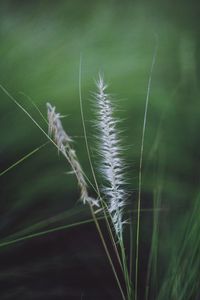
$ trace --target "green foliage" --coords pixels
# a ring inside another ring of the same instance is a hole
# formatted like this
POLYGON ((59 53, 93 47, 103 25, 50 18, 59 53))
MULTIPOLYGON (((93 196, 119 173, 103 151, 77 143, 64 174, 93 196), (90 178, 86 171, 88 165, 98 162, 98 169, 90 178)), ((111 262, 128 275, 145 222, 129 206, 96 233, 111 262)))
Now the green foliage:
MULTIPOLYGON (((87 175, 92 180, 84 141, 79 103, 78 84, 80 53, 82 57, 82 87, 83 107, 89 143, 92 150, 92 160, 95 160, 92 121, 93 113, 89 106, 98 72, 103 71, 119 107, 118 117, 124 119, 124 144, 130 145, 125 152, 132 193, 127 210, 133 211, 131 238, 135 241, 137 195, 140 145, 147 84, 155 43, 154 32, 158 37, 158 53, 152 82, 144 150, 143 177, 141 200, 141 223, 138 283, 138 299, 160 300, 167 299, 181 300, 198 299, 200 259, 199 231, 200 227, 199 185, 200 166, 199 161, 199 114, 198 65, 199 57, 198 22, 195 18, 196 8, 188 3, 169 3, 128 1, 123 3, 116 1, 61 1, 57 3, 53 1, 29 1, 21 3, 17 1, 1 1, 0 8, 1 69, 0 82, 28 111, 47 133, 47 125, 30 101, 29 97, 46 116, 46 101, 52 101, 63 115, 67 115, 63 120, 64 126, 75 141, 78 156, 87 175)), ((1 134, 0 157, 0 184, 1 212, 0 231, 1 299, 122 299, 119 292, 99 240, 88 209, 77 202, 79 196, 73 176, 66 174, 70 169, 63 158, 57 155, 57 151, 29 118, 0 90, 0 122, 1 134)), ((129 261, 129 230, 124 231, 126 255, 129 261)), ((104 233, 106 229, 104 218, 99 221, 104 233)), ((123 288, 124 282, 116 261, 116 266, 123 288)), ((132 279, 134 288, 134 265, 132 279)), ((105 237, 109 246, 109 237, 105 237)))

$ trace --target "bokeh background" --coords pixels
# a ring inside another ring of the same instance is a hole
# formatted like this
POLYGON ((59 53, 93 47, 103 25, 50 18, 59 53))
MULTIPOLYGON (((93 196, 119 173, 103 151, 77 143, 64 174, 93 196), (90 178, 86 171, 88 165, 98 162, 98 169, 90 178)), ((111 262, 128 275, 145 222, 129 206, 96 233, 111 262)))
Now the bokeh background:
MULTIPOLYGON (((152 290, 152 300, 158 294, 168 273, 168 268, 178 253, 178 241, 184 238, 187 223, 192 214, 199 189, 200 170, 199 149, 200 106, 199 101, 199 61, 200 57, 199 20, 199 1, 113 1, 0 1, 0 84, 20 102, 47 133, 47 126, 32 102, 37 106, 46 118, 46 101, 51 102, 61 114, 67 116, 62 120, 66 130, 73 139, 77 154, 88 177, 92 178, 84 141, 79 99, 79 77, 80 55, 82 59, 82 92, 84 116, 93 160, 98 162, 94 132, 94 100, 95 84, 99 71, 103 72, 105 79, 108 83, 108 90, 116 100, 118 110, 115 115, 122 119, 122 140, 125 146, 124 156, 127 163, 129 202, 130 209, 135 209, 137 200, 139 159, 146 93, 153 53, 158 48, 152 81, 145 139, 142 196, 142 218, 140 247, 139 298, 144 300, 144 289, 151 243, 153 220, 152 208, 159 207, 159 242, 157 242, 158 262, 156 288, 152 290)), ((70 169, 65 160, 57 154, 55 147, 49 143, 41 149, 0 177, 0 260, 1 268, 0 275, 0 299, 120 299, 120 295, 94 226, 90 223, 56 231, 51 233, 10 244, 4 244, 24 236, 90 219, 89 210, 78 201, 79 195, 75 178, 66 174, 70 169)), ((47 138, 1 88, 0 95, 0 128, 1 132, 0 155, 0 173, 38 147, 47 142, 47 138)), ((199 235, 194 235, 186 255, 190 254, 199 235)), ((175 296, 161 294, 160 299, 182 299, 175 296)), ((194 286, 199 286, 197 271, 192 280, 194 286)), ((198 251, 190 256, 199 264, 198 251)), ((194 292, 186 299, 197 299, 195 287, 194 292)), ((127 250, 129 246, 129 233, 127 229, 126 234, 127 250)), ((199 228, 198 215, 195 228, 199 228)), ((135 217, 133 212, 133 235, 135 217)))

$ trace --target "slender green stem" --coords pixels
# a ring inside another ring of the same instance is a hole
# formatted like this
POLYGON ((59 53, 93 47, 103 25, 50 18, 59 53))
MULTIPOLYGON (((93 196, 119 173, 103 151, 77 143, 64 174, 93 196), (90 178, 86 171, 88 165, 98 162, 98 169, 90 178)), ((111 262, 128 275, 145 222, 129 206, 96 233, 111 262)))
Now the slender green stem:
POLYGON ((109 211, 106 204, 102 199, 102 204, 105 206, 106 210, 105 212, 105 209, 103 209, 103 212, 107 227, 112 243, 113 247, 115 251, 115 253, 117 257, 119 264, 123 273, 124 270, 122 264, 121 258, 120 257, 119 252, 117 248, 116 242, 114 238, 112 230, 109 222, 108 217, 110 217, 111 221, 112 221, 109 211), (107 216, 106 211, 107 211, 108 212, 108 216, 107 216))
MULTIPOLYGON (((153 211, 153 230, 151 242, 151 246, 148 264, 147 271, 146 289, 145 292, 145 300, 148 300, 149 296, 150 274, 151 276, 152 268, 152 264, 154 259, 156 265, 157 256, 157 248, 158 240, 157 242, 158 236, 158 226, 159 218, 157 210, 153 211)), ((161 188, 160 184, 155 191, 154 194, 154 206, 156 207, 158 203, 158 201, 160 201, 161 188)), ((156 271, 156 266, 155 264, 154 266, 154 275, 156 271)), ((156 284, 154 281, 155 287, 156 289, 156 284)), ((154 278, 156 277, 155 275, 154 278)))
POLYGON ((138 294, 138 275, 139 255, 139 248, 140 228, 140 218, 141 200, 142 180, 142 170, 143 160, 144 144, 146 127, 147 117, 148 108, 150 92, 151 83, 153 70, 155 63, 157 51, 157 42, 156 45, 151 66, 149 79, 148 82, 146 100, 145 105, 145 109, 143 122, 142 135, 141 144, 140 155, 139 170, 138 189, 138 194, 137 213, 137 220, 136 239, 136 252, 135 271, 135 300, 137 300, 138 294))
POLYGON ((132 281, 132 276, 133 260, 133 224, 131 216, 131 211, 130 213, 130 228, 129 226, 130 234, 130 242, 129 251, 130 255, 129 260, 129 273, 130 281, 132 281))
POLYGON ((102 243, 108 259, 110 264, 116 280, 122 296, 123 300, 126 300, 126 298, 123 291, 122 287, 117 274, 111 257, 108 249, 100 227, 98 221, 96 217, 93 209, 91 205, 90 204, 90 208, 92 216, 96 226, 98 232, 102 243))
POLYGON ((124 275, 126 284, 127 292, 127 296, 128 300, 131 300, 132 298, 132 294, 131 281, 129 275, 127 262, 125 250, 123 238, 122 231, 119 238, 119 243, 120 245, 122 258, 123 266, 124 275))
POLYGON ((19 164, 28 158, 32 155, 34 154, 48 144, 50 142, 47 142, 45 143, 40 146, 36 148, 30 152, 14 163, 6 169, 0 173, 0 177, 1 176, 5 174, 19 164))
POLYGON ((34 238, 46 235, 50 233, 59 231, 70 228, 80 225, 81 225, 93 222, 93 219, 89 219, 89 220, 82 221, 71 224, 59 226, 51 229, 46 230, 31 234, 27 235, 21 237, 6 241, 2 242, 0 242, 0 248, 13 244, 24 241, 34 238))
POLYGON ((33 102, 31 98, 29 98, 31 97, 27 95, 23 92, 20 92, 20 94, 21 94, 27 98, 29 102, 33 105, 38 112, 39 114, 42 118, 48 127, 48 121, 43 114, 39 108, 36 104, 37 103, 33 102))

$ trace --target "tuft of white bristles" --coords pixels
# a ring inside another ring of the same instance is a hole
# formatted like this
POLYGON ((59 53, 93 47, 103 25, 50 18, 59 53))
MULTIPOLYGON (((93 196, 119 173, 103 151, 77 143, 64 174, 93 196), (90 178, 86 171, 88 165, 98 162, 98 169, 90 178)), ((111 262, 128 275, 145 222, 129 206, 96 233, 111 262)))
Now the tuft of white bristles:
POLYGON ((101 171, 106 181, 106 186, 104 186, 103 191, 106 198, 108 198, 108 210, 111 216, 114 227, 117 234, 119 237, 122 233, 124 221, 122 220, 123 214, 123 209, 126 203, 125 202, 126 194, 123 187, 125 183, 124 176, 124 165, 123 161, 121 157, 121 153, 122 149, 120 145, 120 140, 117 133, 116 125, 118 121, 114 119, 113 114, 114 110, 110 100, 109 96, 106 92, 107 85, 105 84, 103 79, 100 74, 97 82, 97 86, 98 92, 94 95, 97 103, 97 123, 99 134, 98 138, 99 142, 99 148, 100 154, 102 158, 101 165, 101 171))
POLYGON ((87 184, 84 177, 84 173, 81 166, 79 162, 75 151, 72 147, 71 144, 73 141, 68 135, 63 128, 61 120, 62 116, 58 113, 56 113, 56 107, 54 107, 49 103, 47 103, 47 107, 48 127, 48 132, 55 142, 58 148, 58 151, 60 151, 68 161, 70 164, 72 168, 73 173, 75 174, 80 188, 80 193, 81 197, 80 197, 84 204, 88 203, 93 206, 99 206, 98 200, 89 197, 88 193, 87 184))

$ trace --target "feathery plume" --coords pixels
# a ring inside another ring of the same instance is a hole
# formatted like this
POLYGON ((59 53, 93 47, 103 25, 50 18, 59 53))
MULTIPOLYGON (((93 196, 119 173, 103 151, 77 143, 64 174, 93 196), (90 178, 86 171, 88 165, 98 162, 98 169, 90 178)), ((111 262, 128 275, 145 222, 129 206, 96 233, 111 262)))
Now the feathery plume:
POLYGON ((113 118, 113 109, 108 95, 105 91, 107 87, 101 75, 100 74, 97 83, 98 92, 95 95, 97 103, 97 120, 98 128, 100 136, 98 137, 99 141, 100 154, 102 158, 102 162, 101 169, 102 173, 105 178, 106 182, 106 186, 104 186, 103 191, 105 195, 109 200, 108 207, 109 213, 110 213, 115 230, 118 236, 122 233, 123 225, 124 221, 122 219, 123 209, 125 205, 125 198, 126 194, 123 188, 124 182, 124 177, 123 175, 124 167, 123 161, 121 157, 121 153, 120 140, 117 134, 116 125, 118 121, 113 118))
POLYGON ((88 203, 93 206, 99 206, 98 202, 99 201, 88 196, 87 184, 84 177, 84 173, 81 166, 79 162, 75 151, 71 146, 71 144, 73 141, 68 135, 63 128, 61 120, 62 116, 58 113, 56 113, 56 107, 51 106, 51 104, 47 102, 47 110, 48 122, 49 126, 48 131, 49 135, 52 136, 58 148, 58 151, 60 151, 68 161, 72 167, 73 173, 75 173, 77 179, 81 197, 80 197, 84 204, 87 202, 88 203))

